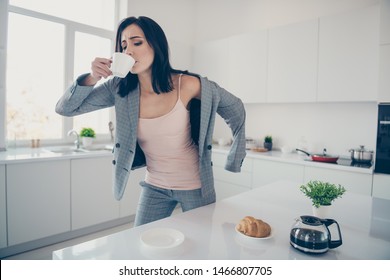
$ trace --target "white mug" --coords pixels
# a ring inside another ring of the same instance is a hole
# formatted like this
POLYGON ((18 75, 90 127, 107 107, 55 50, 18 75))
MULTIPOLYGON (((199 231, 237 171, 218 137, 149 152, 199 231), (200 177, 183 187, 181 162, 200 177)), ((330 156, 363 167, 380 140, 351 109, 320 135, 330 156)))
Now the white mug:
POLYGON ((123 53, 117 52, 116 51, 113 55, 112 60, 111 70, 114 76, 117 76, 121 78, 127 77, 126 76, 133 66, 135 62, 135 60, 129 55, 123 53))

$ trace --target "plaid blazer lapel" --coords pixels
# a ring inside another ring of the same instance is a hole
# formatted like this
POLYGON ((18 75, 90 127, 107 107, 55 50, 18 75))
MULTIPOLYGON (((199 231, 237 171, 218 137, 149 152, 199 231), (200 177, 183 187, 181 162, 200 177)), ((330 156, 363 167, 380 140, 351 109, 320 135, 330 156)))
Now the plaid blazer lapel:
POLYGON ((201 108, 200 121, 199 142, 199 155, 202 156, 203 154, 204 147, 208 130, 209 129, 211 113, 212 105, 212 99, 211 88, 209 87, 207 82, 205 82, 204 78, 200 78, 201 84, 201 108))

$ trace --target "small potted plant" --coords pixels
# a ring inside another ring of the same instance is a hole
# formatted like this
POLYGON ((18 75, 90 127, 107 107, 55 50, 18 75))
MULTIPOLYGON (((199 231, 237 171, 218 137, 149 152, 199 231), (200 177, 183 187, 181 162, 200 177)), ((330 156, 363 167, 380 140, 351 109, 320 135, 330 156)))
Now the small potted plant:
POLYGON ((304 193, 303 194, 311 199, 313 207, 313 215, 321 218, 325 218, 329 213, 322 211, 330 211, 324 209, 329 209, 329 207, 335 199, 342 197, 346 190, 343 186, 329 183, 330 182, 315 181, 311 181, 306 184, 300 186, 300 190, 304 193))
POLYGON ((91 128, 82 128, 80 132, 80 136, 82 139, 83 146, 86 147, 91 146, 94 138, 96 137, 95 131, 91 128))
POLYGON ((272 151, 272 137, 271 135, 267 135, 266 137, 265 135, 264 141, 264 145, 263 143, 264 148, 265 148, 270 151, 271 149, 272 151))

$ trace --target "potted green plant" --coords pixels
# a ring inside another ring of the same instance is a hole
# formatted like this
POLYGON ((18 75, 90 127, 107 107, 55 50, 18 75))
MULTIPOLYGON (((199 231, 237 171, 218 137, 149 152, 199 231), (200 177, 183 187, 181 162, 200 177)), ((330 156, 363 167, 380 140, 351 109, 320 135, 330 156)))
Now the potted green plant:
POLYGON ((93 141, 93 140, 96 136, 96 135, 95 131, 91 128, 82 128, 80 132, 80 137, 82 138, 82 142, 84 147, 88 147, 88 146, 92 145, 93 141))
POLYGON ((306 184, 300 186, 300 189, 304 195, 311 199, 313 207, 313 214, 321 218, 325 218, 329 212, 329 207, 335 199, 342 197, 346 190, 343 186, 334 184, 328 182, 316 181, 311 181, 306 184))
POLYGON ((266 137, 265 135, 264 141, 264 145, 263 143, 264 148, 269 149, 267 150, 272 150, 272 144, 273 146, 272 137, 271 135, 267 135, 266 137))

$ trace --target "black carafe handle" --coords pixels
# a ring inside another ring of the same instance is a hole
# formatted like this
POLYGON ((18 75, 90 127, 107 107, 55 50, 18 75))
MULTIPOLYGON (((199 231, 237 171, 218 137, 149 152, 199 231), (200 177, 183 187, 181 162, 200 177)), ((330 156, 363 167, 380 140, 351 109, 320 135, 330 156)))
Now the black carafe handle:
POLYGON ((339 247, 341 244, 342 246, 342 237, 339 225, 336 220, 330 219, 322 219, 321 221, 324 223, 327 229, 329 236, 329 248, 331 249, 339 247), (331 234, 328 228, 328 226, 333 225, 331 224, 336 224, 338 232, 339 238, 339 240, 332 240, 331 234))

